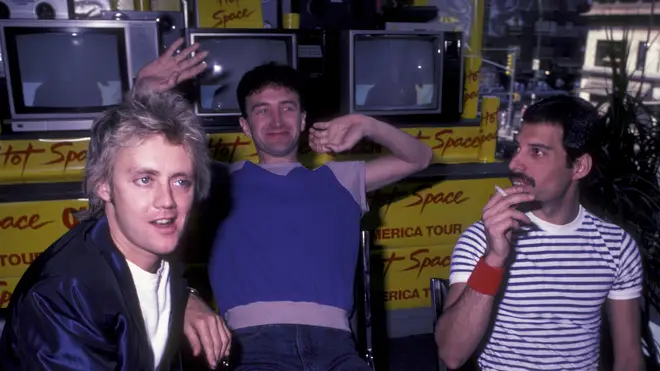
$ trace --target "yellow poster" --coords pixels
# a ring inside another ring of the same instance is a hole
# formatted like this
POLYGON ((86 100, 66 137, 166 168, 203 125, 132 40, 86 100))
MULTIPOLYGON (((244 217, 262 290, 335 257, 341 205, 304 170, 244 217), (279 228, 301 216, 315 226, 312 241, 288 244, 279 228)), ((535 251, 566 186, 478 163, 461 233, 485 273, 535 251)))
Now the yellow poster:
MULTIPOLYGON (((495 143, 497 139, 496 134, 484 134, 479 126, 468 126, 464 127, 418 128, 404 128, 403 131, 415 137, 430 146, 434 150, 434 163, 459 163, 472 162, 476 160, 481 146, 488 143, 495 143)), ((211 155, 215 160, 225 162, 232 162, 244 160, 258 161, 256 149, 252 140, 242 133, 209 134, 209 146, 211 155)), ((389 151, 376 143, 368 141, 359 142, 355 147, 347 151, 333 156, 327 155, 319 155, 313 152, 306 142, 302 141, 300 147, 300 157, 302 162, 319 165, 331 160, 337 161, 360 160, 369 160, 389 153, 389 151)))
MULTIPOLYGON (((482 96, 481 109, 480 127, 483 134, 488 135, 497 136, 498 126, 497 114, 500 106, 500 98, 495 96, 482 96)), ((483 144, 480 148, 478 159, 481 162, 494 162, 496 154, 496 142, 488 142, 483 144)))
POLYGON ((258 28, 263 28, 263 20, 261 0, 196 0, 199 25, 202 28, 235 28, 239 29, 258 28))
POLYGON ((245 160, 256 162, 258 162, 258 159, 255 146, 252 140, 244 134, 240 132, 234 133, 212 134, 207 134, 210 155, 214 160, 226 163, 230 163, 245 160))
POLYGON ((482 179, 452 180, 444 181, 435 184, 427 182, 403 182, 368 194, 369 204, 381 207, 374 213, 370 213, 364 221, 365 226, 374 225, 379 226, 375 232, 376 245, 390 247, 419 246, 453 244, 465 229, 481 218, 481 212, 483 207, 494 193, 496 184, 503 188, 511 185, 508 178, 486 178, 482 179))
POLYGON ((49 181, 75 181, 81 179, 86 159, 88 143, 88 138, 79 138, 64 140, 28 140, 0 141, 0 183, 44 182, 49 181))
MULTIPOLYGON (((488 179, 451 180, 434 184, 421 182, 401 183, 370 194, 370 201, 380 225, 375 232, 376 243, 372 252, 373 296, 378 301, 381 294, 388 309, 416 308, 429 305, 429 280, 433 277, 447 278, 452 249, 457 238, 470 225, 480 219, 481 210, 493 192, 495 184, 505 187, 511 184, 508 179, 488 179)), ((73 213, 87 206, 87 200, 62 200, 12 203, 0 204, 0 238, 3 242, 0 252, 0 299, 9 297, 13 282, 11 277, 19 277, 41 252, 76 224, 73 213)))
POLYGON ((382 272, 380 277, 372 277, 372 300, 384 300, 386 309, 391 310, 426 307, 431 306, 430 283, 430 278, 448 278, 450 262, 454 244, 439 245, 415 247, 389 248, 372 252, 372 272, 382 272))
MULTIPOLYGON (((35 183, 44 182, 81 181, 85 164, 89 139, 85 138, 62 140, 28 140, 0 141, 0 184, 35 183)), ((405 128, 404 131, 426 143, 434 150, 434 163, 462 163, 477 161, 481 145, 491 145, 497 141, 496 134, 483 132, 479 126, 461 127, 419 128, 405 128)), ((258 159, 253 141, 241 132, 234 133, 208 134, 208 143, 210 154, 214 160, 228 163, 244 160, 257 162, 258 159)), ((389 153, 386 149, 372 142, 365 141, 358 143, 352 150, 333 156, 315 154, 304 141, 300 145, 300 161, 309 166, 318 166, 328 161, 369 160, 389 153)))
POLYGON ((87 206, 87 200, 64 200, 60 201, 45 201, 6 203, 0 203, 0 238, 2 245, 0 252, 0 277, 13 277, 20 276, 34 260, 41 253, 50 245, 70 229, 74 227, 77 223, 73 216, 75 212, 87 206))
POLYGON ((462 118, 467 119, 476 119, 478 111, 479 91, 479 76, 482 62, 481 57, 475 55, 465 57, 464 89, 462 118))

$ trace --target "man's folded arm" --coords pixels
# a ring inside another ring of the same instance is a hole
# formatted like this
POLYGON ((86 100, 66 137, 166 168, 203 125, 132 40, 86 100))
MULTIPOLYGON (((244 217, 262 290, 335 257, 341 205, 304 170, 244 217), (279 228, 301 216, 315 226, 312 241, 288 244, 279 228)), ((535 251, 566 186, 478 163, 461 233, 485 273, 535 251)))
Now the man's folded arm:
MULTIPOLYGON (((66 279, 49 279, 35 285, 31 291, 20 299, 22 303, 14 308, 13 332, 16 336, 14 350, 24 370, 72 371, 107 370, 118 370, 128 366, 128 364, 119 369, 117 340, 105 330, 110 330, 112 334, 122 329, 104 329, 101 321, 105 321, 105 315, 97 309, 102 305, 97 296, 92 294, 91 290, 79 283, 66 279)), ((121 326, 121 322, 117 321, 117 326, 121 326)), ((128 324, 124 323, 124 331, 128 324)))

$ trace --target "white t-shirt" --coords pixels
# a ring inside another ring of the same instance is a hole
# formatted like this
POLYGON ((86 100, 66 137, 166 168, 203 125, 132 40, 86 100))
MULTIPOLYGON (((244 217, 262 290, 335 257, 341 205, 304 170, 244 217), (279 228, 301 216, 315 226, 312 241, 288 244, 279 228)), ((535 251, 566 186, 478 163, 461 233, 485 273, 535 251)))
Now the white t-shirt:
POLYGON ((147 334, 149 338, 151 347, 153 351, 155 369, 158 369, 163 356, 169 335, 169 330, 171 313, 170 268, 169 263, 163 260, 159 269, 156 273, 151 273, 144 270, 127 260, 128 265, 132 274, 138 296, 147 334))
MULTIPOLYGON (((565 225, 554 225, 532 216, 533 227, 526 227, 514 235, 515 260, 507 271, 508 281, 497 310, 494 327, 478 360, 483 371, 501 370, 561 370, 594 371, 598 369, 601 314, 601 307, 606 300, 629 300, 641 297, 642 270, 640 253, 633 239, 618 226, 608 223, 581 208, 575 220, 565 225)), ((467 282, 478 260, 485 253, 486 241, 483 222, 479 222, 469 227, 460 237, 452 256, 450 274, 450 283, 467 282)))

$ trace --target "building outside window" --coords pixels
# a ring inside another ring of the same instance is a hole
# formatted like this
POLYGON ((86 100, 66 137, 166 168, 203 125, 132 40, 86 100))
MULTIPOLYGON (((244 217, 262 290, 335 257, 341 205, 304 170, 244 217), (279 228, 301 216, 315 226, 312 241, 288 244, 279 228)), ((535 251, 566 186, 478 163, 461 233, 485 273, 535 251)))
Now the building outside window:
MULTIPOLYGON (((595 66, 604 67, 611 67, 611 61, 610 59, 612 55, 618 56, 623 55, 626 49, 625 46, 625 42, 622 40, 598 40, 597 42, 595 59, 594 64, 595 66)), ((620 58, 617 58, 616 62, 621 62, 620 58)))
POLYGON ((646 58, 649 44, 645 41, 640 41, 638 47, 636 65, 636 70, 645 70, 646 58))

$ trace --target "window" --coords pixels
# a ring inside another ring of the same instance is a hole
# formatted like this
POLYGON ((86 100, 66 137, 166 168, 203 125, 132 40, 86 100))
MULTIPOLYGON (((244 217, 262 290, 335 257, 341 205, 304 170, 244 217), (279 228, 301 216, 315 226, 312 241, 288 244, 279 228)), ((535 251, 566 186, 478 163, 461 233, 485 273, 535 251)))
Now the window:
POLYGON ((648 49, 649 45, 650 44, 645 41, 640 41, 639 44, 637 54, 636 66, 636 70, 643 70, 645 69, 646 59, 648 49))
POLYGON ((621 57, 626 52, 626 48, 624 40, 598 40, 597 42, 595 59, 594 64, 595 66, 606 67, 612 67, 612 62, 611 58, 614 58, 614 63, 621 63, 621 57))

